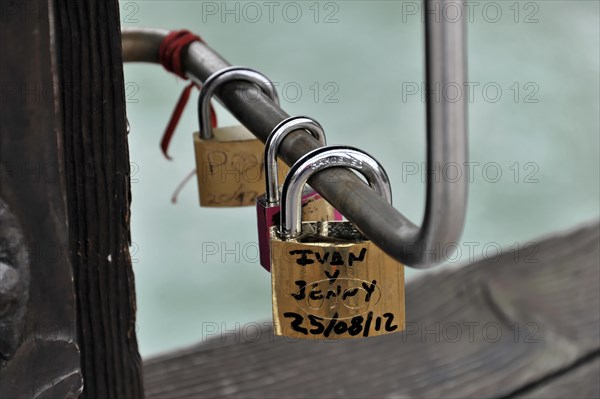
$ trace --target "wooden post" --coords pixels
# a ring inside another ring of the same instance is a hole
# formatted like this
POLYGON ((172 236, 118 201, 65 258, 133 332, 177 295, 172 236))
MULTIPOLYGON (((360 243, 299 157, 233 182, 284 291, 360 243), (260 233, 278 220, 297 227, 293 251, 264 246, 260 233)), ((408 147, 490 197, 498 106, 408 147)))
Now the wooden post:
POLYGON ((19 303, 0 315, 2 330, 1 344, 0 397, 32 397, 43 393, 53 397, 75 397, 82 391, 82 398, 143 398, 142 374, 135 329, 135 294, 129 249, 130 238, 129 221, 130 209, 129 160, 126 130, 124 89, 118 4, 116 0, 38 0, 2 3, 2 64, 2 123, 0 133, 2 171, 0 191, 0 238, 12 254, 24 252, 29 256, 1 256, 0 261, 13 274, 20 273, 18 302, 8 298, 9 283, 0 278, 0 305, 19 303), (51 259, 46 249, 52 245, 61 250, 51 259), (32 249, 41 248, 39 259, 32 255, 32 249))

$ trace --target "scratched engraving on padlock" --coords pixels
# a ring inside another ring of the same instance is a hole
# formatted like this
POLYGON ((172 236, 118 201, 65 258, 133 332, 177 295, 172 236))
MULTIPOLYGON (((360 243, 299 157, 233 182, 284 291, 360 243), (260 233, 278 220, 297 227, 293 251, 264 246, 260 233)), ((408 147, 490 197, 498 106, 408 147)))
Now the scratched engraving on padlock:
MULTIPOLYGON (((342 157, 333 157, 330 159, 324 159, 316 161, 314 164, 310 165, 310 168, 314 170, 319 169, 326 165, 337 164, 343 163, 345 159, 342 157)), ((365 164, 359 160, 350 160, 346 163, 348 167, 352 167, 357 170, 361 170, 365 164)))
POLYGON ((255 139, 253 135, 241 126, 220 128, 214 130, 214 140, 202 140, 196 134, 195 138, 197 158, 197 174, 201 206, 242 206, 253 204, 256 199, 264 190, 264 175, 262 161, 262 143, 255 139))

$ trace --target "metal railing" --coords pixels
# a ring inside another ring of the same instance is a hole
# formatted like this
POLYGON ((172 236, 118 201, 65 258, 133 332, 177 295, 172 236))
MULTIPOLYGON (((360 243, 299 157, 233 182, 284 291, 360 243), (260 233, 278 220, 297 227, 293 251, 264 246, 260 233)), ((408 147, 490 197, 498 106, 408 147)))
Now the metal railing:
MULTIPOLYGON (((462 232, 466 210, 468 177, 451 182, 446 179, 432 179, 428 173, 425 213, 420 228, 390 205, 350 170, 343 168, 332 168, 316 173, 308 183, 386 253, 408 266, 416 268, 428 268, 440 261, 439 248, 458 241, 462 232)), ((453 165, 465 165, 467 158, 467 100, 463 98, 449 100, 435 96, 433 88, 464 84, 467 80, 466 39, 466 20, 452 21, 442 18, 435 22, 435 13, 425 12, 425 28, 427 171, 433 171, 436 166, 453 165)), ((254 85, 243 81, 233 81, 225 84, 216 91, 216 97, 233 115, 264 143, 274 127, 290 116, 254 85)), ((123 30, 123 54, 125 62, 145 62, 158 63, 159 46, 167 34, 167 30, 137 28, 123 30)), ((199 84, 216 72, 231 65, 203 42, 193 42, 182 59, 188 77, 199 84)), ((290 166, 308 152, 320 146, 319 142, 303 130, 297 130, 287 136, 280 146, 279 155, 290 166)), ((426 9, 443 8, 445 2, 456 4, 456 0, 424 0, 426 9)))

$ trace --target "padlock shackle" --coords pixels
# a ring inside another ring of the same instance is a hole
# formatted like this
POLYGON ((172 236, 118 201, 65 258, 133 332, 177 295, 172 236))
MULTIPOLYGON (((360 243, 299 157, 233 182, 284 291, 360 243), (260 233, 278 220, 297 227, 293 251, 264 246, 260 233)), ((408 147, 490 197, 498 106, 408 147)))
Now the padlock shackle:
MULTIPOLYGON (((356 148, 348 146, 330 146, 316 149, 301 157, 291 168, 282 187, 281 202, 281 212, 279 232, 280 236, 285 239, 292 239, 300 236, 302 230, 301 209, 303 188, 314 174, 327 168, 344 167, 352 169, 364 176, 370 187, 390 205, 392 205, 391 185, 387 173, 381 164, 374 158, 365 152, 356 148)), ((336 184, 333 180, 330 184, 336 184)))
POLYGON ((278 94, 274 85, 268 78, 259 72, 250 68, 237 66, 232 66, 220 70, 211 75, 201 86, 198 102, 198 115, 200 128, 199 133, 200 138, 207 141, 213 137, 210 116, 210 101, 215 92, 222 84, 236 80, 246 81, 257 85, 276 105, 280 105, 278 94))
POLYGON ((266 188, 266 202, 269 204, 278 204, 280 200, 277 155, 281 144, 287 135, 297 130, 302 129, 307 131, 324 146, 326 146, 326 138, 324 130, 321 124, 314 119, 304 116, 288 117, 281 122, 272 130, 265 143, 264 159, 266 188))

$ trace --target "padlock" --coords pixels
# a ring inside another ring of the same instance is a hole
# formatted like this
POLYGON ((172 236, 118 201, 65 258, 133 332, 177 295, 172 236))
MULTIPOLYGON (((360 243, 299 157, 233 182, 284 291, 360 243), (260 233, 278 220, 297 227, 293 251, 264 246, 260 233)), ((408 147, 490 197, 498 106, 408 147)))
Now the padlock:
POLYGON ((404 327, 404 266, 385 253, 367 238, 351 222, 302 222, 300 206, 303 186, 314 173, 330 167, 346 167, 357 171, 364 176, 371 187, 391 204, 391 190, 386 172, 378 162, 367 154, 351 147, 321 147, 305 155, 292 166, 283 185, 281 197, 281 224, 270 229, 271 246, 273 318, 275 335, 297 338, 327 339, 367 337, 402 331, 404 327))
MULTIPOLYGON (((302 116, 286 118, 274 128, 265 143, 264 157, 266 188, 265 194, 259 197, 256 202, 259 252, 261 265, 269 272, 271 268, 269 242, 269 229, 273 226, 279 224, 280 206, 279 185, 277 155, 281 143, 288 134, 299 129, 304 129, 314 136, 324 147, 326 143, 325 133, 321 125, 316 121, 310 118, 302 116)), ((342 220, 342 215, 317 193, 306 185, 302 199, 302 212, 303 220, 313 221, 342 220)))
POLYGON ((210 120, 210 100, 218 87, 224 83, 236 80, 248 81, 257 85, 276 104, 280 104, 275 87, 270 80, 258 72, 248 68, 240 67, 229 67, 216 72, 207 79, 202 86, 199 97, 199 115, 200 131, 194 134, 194 138, 200 205, 204 207, 230 207, 249 206, 254 204, 257 197, 264 192, 265 182, 262 161, 263 144, 252 133, 242 126, 227 127, 211 129, 210 120))

